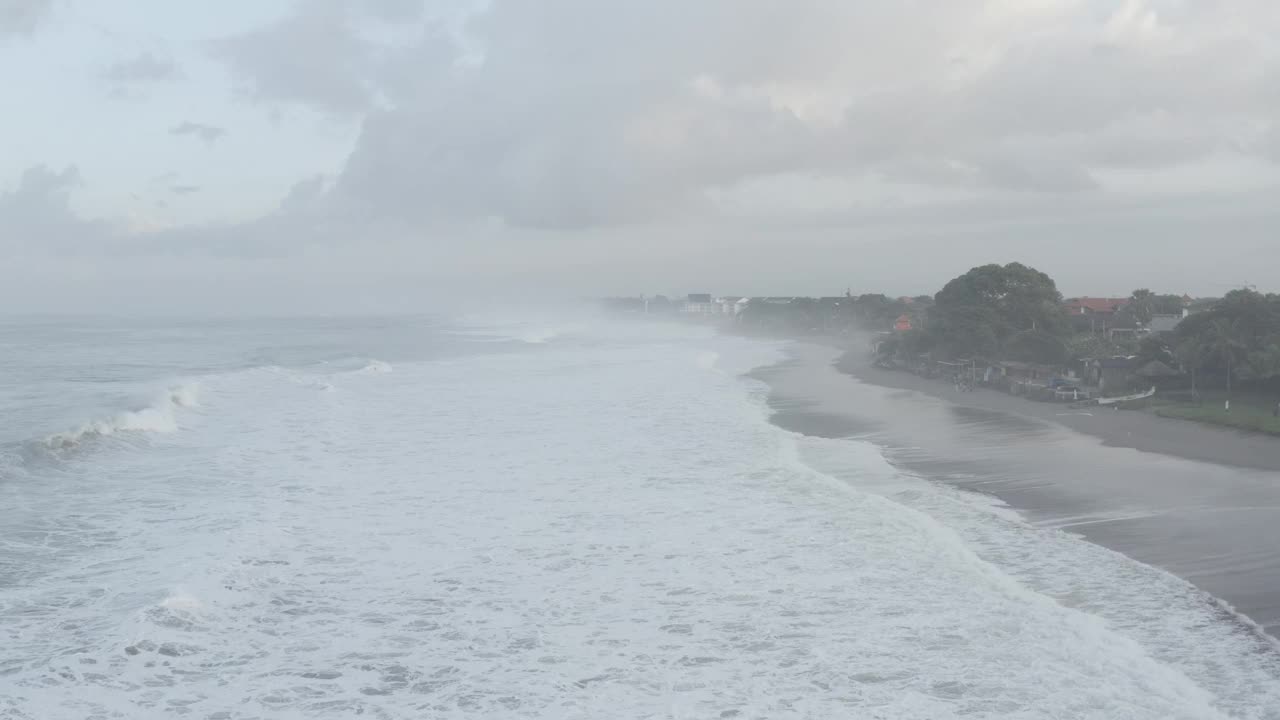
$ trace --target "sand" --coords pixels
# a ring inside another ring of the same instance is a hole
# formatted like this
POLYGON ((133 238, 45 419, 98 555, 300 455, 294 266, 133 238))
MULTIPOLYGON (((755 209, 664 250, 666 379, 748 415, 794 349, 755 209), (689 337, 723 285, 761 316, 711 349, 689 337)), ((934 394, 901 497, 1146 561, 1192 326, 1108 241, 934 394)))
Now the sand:
POLYGON ((791 360, 756 373, 770 385, 775 424, 810 436, 865 439, 880 447, 885 457, 907 473, 996 497, 1037 525, 1079 534, 1091 541, 1174 573, 1230 604, 1275 635, 1280 631, 1280 441, 1132 411, 1102 409, 1081 410, 1029 401, 994 391, 957 392, 947 383, 872 367, 869 358, 856 351, 835 367, 843 351, 827 345, 799 341, 790 347, 791 360))

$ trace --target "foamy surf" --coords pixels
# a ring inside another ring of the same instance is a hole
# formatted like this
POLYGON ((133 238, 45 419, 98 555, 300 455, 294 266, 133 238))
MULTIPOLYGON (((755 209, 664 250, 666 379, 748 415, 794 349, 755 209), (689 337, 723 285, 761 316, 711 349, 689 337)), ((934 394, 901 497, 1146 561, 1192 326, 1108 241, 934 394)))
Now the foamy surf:
POLYGON ((192 408, 198 406, 199 384, 190 383, 172 387, 150 404, 139 409, 123 412, 108 418, 90 421, 75 430, 49 435, 42 442, 48 449, 63 450, 74 448, 88 440, 116 435, 120 433, 172 433, 178 430, 178 413, 180 409, 192 408))
POLYGON ((370 359, 358 372, 365 374, 385 374, 393 371, 393 367, 388 363, 374 359, 370 359))
POLYGON ((12 621, 0 657, 0 715, 36 719, 162 716, 292 718, 402 717, 1019 718, 1275 718, 1277 674, 1237 625, 1204 613, 1176 586, 1059 533, 1035 531, 961 498, 931 496, 922 480, 896 474, 871 445, 825 446, 845 464, 829 473, 799 439, 767 423, 762 385, 739 374, 777 358, 777 346, 687 330, 612 328, 574 343, 419 361, 397 359, 395 373, 370 379, 356 374, 376 349, 356 346, 326 373, 248 370, 205 380, 211 411, 153 451, 109 453, 56 469, 56 482, 26 483, 0 510, 7 552, 0 570, 21 580, 0 587, 0 612, 12 621), (337 383, 339 393, 316 393, 311 379, 337 383))

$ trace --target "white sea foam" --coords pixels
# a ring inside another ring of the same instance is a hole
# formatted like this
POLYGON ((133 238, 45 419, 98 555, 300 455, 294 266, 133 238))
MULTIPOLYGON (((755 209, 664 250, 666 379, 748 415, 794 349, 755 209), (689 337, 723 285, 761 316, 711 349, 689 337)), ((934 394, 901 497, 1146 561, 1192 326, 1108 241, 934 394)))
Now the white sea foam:
MULTIPOLYGON (((395 374, 324 395, 260 372, 212 380, 219 407, 165 457, 144 453, 111 455, 87 472, 23 491, 30 515, 54 524, 47 537, 76 544, 58 551, 56 569, 0 593, 0 610, 12 630, 0 656, 0 715, 44 719, 182 714, 192 717, 795 718, 1276 718, 1276 675, 1235 624, 1196 611, 1188 589, 1061 533, 1034 529, 899 474, 866 444, 824 445, 826 456, 766 422, 762 386, 736 374, 775 358, 774 346, 698 333, 619 332, 585 349, 544 348, 437 363, 398 363, 395 374), (813 469, 839 456, 840 473, 813 469), (1157 606, 1149 624, 1129 620, 1157 606), (716 373, 696 361, 714 353, 716 373)), ((51 556, 37 542, 24 552, 46 564, 51 556)))
POLYGON ((93 420, 71 431, 49 435, 42 443, 49 448, 59 450, 73 448, 87 440, 129 432, 150 433, 172 433, 178 430, 178 410, 198 406, 199 386, 196 382, 171 387, 148 405, 139 409, 123 412, 105 419, 93 420))
POLYGON ((388 363, 375 359, 371 359, 358 371, 365 374, 385 374, 393 371, 393 367, 388 363))

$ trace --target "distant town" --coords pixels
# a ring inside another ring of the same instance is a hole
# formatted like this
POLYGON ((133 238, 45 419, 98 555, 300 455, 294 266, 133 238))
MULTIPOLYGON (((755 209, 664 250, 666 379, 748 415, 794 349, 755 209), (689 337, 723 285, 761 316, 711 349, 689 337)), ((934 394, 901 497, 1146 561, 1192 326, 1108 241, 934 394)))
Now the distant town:
POLYGON ((958 392, 986 387, 1045 402, 1110 405, 1280 435, 1280 296, 1242 287, 1218 298, 1195 298, 1185 293, 1162 293, 1141 287, 1125 297, 1062 297, 1050 276, 1019 263, 979 266, 952 280, 933 296, 896 297, 846 290, 843 295, 816 297, 751 297, 694 293, 675 299, 663 295, 611 298, 604 303, 616 311, 672 317, 717 325, 726 331, 769 336, 835 340, 870 356, 877 365, 950 382, 958 392))

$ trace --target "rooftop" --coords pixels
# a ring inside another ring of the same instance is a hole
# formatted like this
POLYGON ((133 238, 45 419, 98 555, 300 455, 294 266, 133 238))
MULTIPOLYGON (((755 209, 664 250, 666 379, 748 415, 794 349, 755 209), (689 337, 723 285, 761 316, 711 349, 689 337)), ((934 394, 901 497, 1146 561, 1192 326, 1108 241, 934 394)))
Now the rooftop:
POLYGON ((1086 312, 1104 313, 1115 312, 1127 305, 1129 301, 1127 298, 1107 298, 1079 297, 1068 299, 1063 305, 1070 310, 1081 312, 1086 312))

